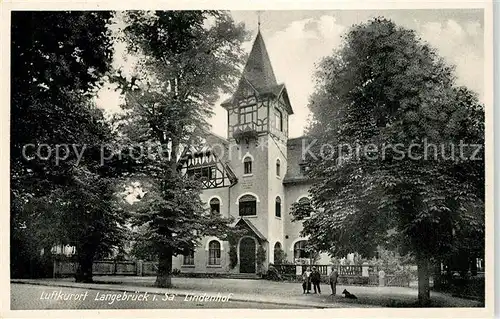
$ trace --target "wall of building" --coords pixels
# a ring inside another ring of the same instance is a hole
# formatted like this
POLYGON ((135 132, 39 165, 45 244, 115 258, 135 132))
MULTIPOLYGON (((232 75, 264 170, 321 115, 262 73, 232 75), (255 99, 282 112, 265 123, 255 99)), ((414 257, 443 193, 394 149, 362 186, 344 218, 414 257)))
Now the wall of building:
POLYGON ((209 203, 212 198, 217 198, 220 202, 220 211, 221 215, 225 217, 229 217, 229 211, 230 207, 229 198, 229 187, 225 187, 223 188, 219 188, 207 189, 203 190, 200 196, 201 200, 206 206, 208 210, 209 206, 209 203))
POLYGON ((231 215, 236 218, 239 218, 239 207, 238 198, 246 194, 249 194, 257 197, 257 203, 256 205, 257 215, 245 217, 253 223, 262 234, 266 234, 268 230, 267 216, 268 214, 268 195, 267 168, 268 156, 266 151, 262 151, 258 146, 258 142, 254 140, 250 140, 248 144, 246 142, 242 142, 237 146, 230 145, 234 150, 230 157, 230 164, 234 172, 238 179, 238 183, 231 188, 230 196, 231 204, 231 215), (244 166, 243 161, 246 156, 253 158, 252 167, 252 174, 244 175, 244 166))
MULTIPOLYGON (((285 237, 285 242, 284 249, 287 256, 287 260, 291 262, 294 260, 294 246, 297 241, 308 239, 300 236, 300 232, 303 228, 303 221, 292 221, 293 217, 291 214, 291 208, 293 204, 303 197, 309 197, 308 190, 311 184, 309 183, 297 183, 295 184, 286 184, 285 190, 286 194, 286 212, 284 221, 285 237)), ((331 257, 326 253, 321 253, 316 263, 323 265, 330 264, 331 257)))
POLYGON ((184 273, 220 273, 237 272, 237 269, 230 270, 229 264, 230 266, 229 251, 229 243, 224 241, 218 240, 221 244, 221 260, 220 265, 209 265, 209 242, 217 239, 213 237, 204 237, 196 248, 194 254, 194 265, 183 265, 183 261, 184 257, 181 255, 173 258, 173 269, 178 269, 184 273))
POLYGON ((289 116, 287 111, 284 106, 284 103, 282 97, 278 99, 274 99, 270 100, 269 107, 269 132, 274 136, 281 139, 285 144, 288 137, 289 128, 288 127, 288 120, 289 116), (282 128, 280 131, 276 122, 275 109, 279 110, 282 115, 282 128))
POLYGON ((283 248, 284 242, 284 216, 286 212, 286 199, 287 195, 283 184, 283 179, 287 164, 285 144, 280 140, 268 135, 268 151, 269 155, 268 160, 268 191, 269 195, 268 210, 268 227, 269 229, 266 235, 269 241, 268 262, 274 262, 274 247, 277 241, 283 248), (281 217, 276 217, 276 197, 280 196, 281 202, 281 217), (280 176, 277 175, 276 166, 277 159, 280 161, 280 176))
POLYGON ((294 255, 294 243, 299 240, 303 239, 299 234, 303 227, 302 221, 292 221, 291 208, 293 203, 297 202, 300 198, 304 197, 308 197, 308 190, 311 184, 302 183, 298 184, 287 184, 285 188, 286 194, 287 194, 285 204, 284 222, 285 232, 285 242, 284 249, 287 255, 287 259, 290 261, 293 261, 294 255))

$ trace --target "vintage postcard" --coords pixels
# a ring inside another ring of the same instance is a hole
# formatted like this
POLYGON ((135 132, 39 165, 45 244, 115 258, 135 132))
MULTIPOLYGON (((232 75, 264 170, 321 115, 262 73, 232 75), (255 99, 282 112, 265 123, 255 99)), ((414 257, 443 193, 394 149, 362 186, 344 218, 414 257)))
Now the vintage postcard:
POLYGON ((173 315, 219 317, 234 312, 243 317, 386 317, 493 317, 493 69, 492 2, 472 2, 464 4, 415 2, 366 4, 360 3, 271 3, 261 5, 225 3, 180 5, 166 2, 125 4, 111 3, 3 3, 3 99, 4 161, 9 170, 3 190, 5 214, 2 224, 3 274, 2 317, 167 317, 173 315))

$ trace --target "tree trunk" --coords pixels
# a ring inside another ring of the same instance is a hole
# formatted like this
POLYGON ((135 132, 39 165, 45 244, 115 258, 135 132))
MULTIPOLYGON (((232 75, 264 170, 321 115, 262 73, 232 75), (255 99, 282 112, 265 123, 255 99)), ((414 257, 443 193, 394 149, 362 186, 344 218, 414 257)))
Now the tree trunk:
POLYGON ((477 264, 477 259, 475 255, 472 255, 470 258, 470 265, 471 275, 473 276, 477 276, 478 271, 477 264))
POLYGON ((442 283, 442 279, 443 275, 441 269, 441 265, 442 261, 436 261, 433 268, 434 275, 433 276, 433 287, 435 291, 441 290, 442 283))
POLYGON ((51 250, 53 248, 49 245, 46 245, 43 247, 44 251, 42 258, 42 274, 43 278, 51 278, 53 275, 53 263, 54 263, 51 250))
POLYGON ((94 254, 81 253, 83 254, 77 254, 77 259, 78 263, 77 268, 75 275, 75 282, 92 283, 93 281, 93 277, 92 270, 93 264, 94 254))
POLYGON ((420 254, 417 254, 418 281, 418 301, 421 306, 428 306, 430 303, 430 294, 429 271, 429 266, 428 259, 420 254))
POLYGON ((172 270, 172 253, 170 249, 168 249, 159 254, 158 269, 157 276, 155 284, 156 287, 165 288, 171 288, 172 286, 171 278, 172 270))

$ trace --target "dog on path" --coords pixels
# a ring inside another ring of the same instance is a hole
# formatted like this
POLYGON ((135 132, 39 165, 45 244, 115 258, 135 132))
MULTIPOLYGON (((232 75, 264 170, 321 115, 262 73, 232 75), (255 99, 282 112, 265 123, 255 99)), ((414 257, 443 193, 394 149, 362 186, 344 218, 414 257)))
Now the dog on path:
POLYGON ((345 298, 350 299, 357 299, 357 297, 353 294, 349 292, 345 289, 344 289, 342 293, 345 297, 345 298))

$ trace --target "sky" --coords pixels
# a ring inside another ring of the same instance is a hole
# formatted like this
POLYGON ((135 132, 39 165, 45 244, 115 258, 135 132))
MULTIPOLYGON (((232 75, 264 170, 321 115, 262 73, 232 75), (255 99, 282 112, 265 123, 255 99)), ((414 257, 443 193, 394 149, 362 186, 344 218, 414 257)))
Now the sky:
MULTIPOLYGON (((285 83, 294 112, 290 119, 290 128, 289 137, 297 137, 303 135, 309 113, 307 106, 309 97, 314 90, 314 75, 316 64, 321 58, 331 54, 341 43, 341 36, 354 24, 365 22, 371 18, 381 16, 388 18, 401 26, 415 30, 420 37, 434 47, 445 60, 456 67, 457 84, 466 86, 477 93, 481 101, 484 101, 484 23, 482 10, 474 9, 406 10, 346 10, 324 11, 303 10, 299 11, 260 11, 261 30, 278 83, 285 83)), ((243 22, 251 34, 250 40, 244 44, 244 48, 248 53, 257 33, 258 19, 258 11, 232 11, 231 14, 236 22, 243 22)), ((118 111, 121 99, 119 93, 105 86, 98 94, 97 104, 110 113, 118 111)), ((222 96, 214 107, 215 114, 209 121, 215 134, 227 137, 227 113, 219 104, 228 96, 222 96)), ((132 62, 124 58, 124 47, 117 43, 115 65, 127 68, 132 62)))

